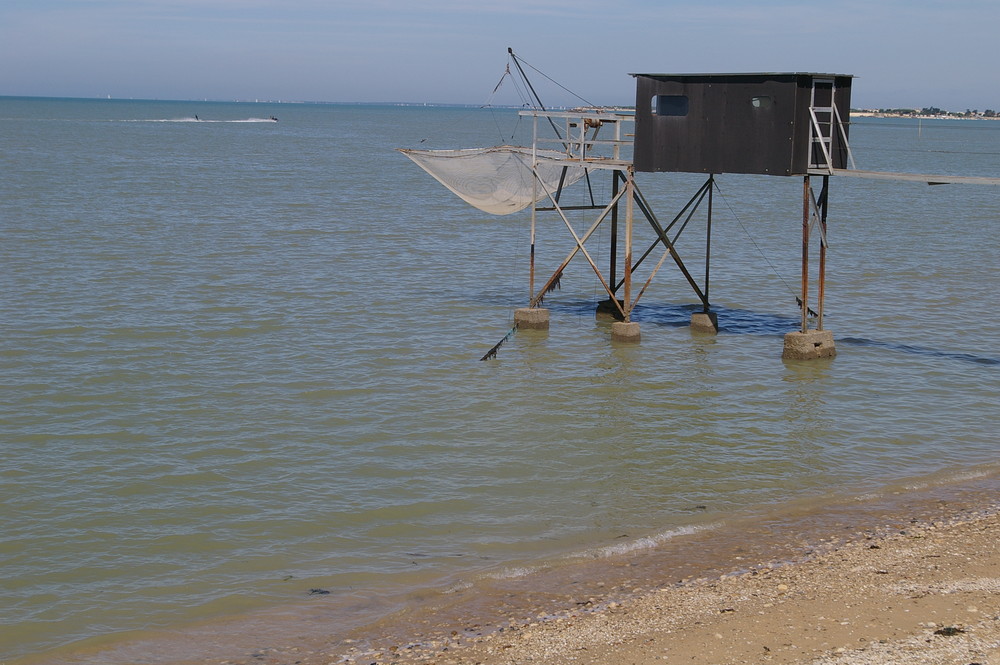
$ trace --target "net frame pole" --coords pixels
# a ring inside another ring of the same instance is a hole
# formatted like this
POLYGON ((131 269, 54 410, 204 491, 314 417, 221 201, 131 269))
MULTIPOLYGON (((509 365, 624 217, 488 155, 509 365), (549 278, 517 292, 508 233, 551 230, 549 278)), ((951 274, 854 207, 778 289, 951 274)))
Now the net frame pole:
POLYGON ((612 286, 613 293, 611 297, 614 299, 618 289, 617 270, 619 222, 619 205, 617 202, 619 187, 620 172, 616 170, 612 175, 612 197, 616 202, 611 212, 610 229, 609 258, 609 280, 612 286))
MULTIPOLYGON (((537 215, 538 189, 538 178, 534 177, 532 180, 533 201, 531 207, 530 247, 529 276, 529 304, 534 296, 535 272, 536 237, 537 215)), ((538 129, 537 117, 533 123, 532 158, 532 171, 537 174, 538 165, 537 148, 538 129)))

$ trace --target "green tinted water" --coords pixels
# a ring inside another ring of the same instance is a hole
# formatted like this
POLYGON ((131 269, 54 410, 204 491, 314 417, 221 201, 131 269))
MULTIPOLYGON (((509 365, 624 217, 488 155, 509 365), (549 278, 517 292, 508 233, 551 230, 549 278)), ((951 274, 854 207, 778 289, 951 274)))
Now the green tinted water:
MULTIPOLYGON (((547 303, 553 319, 549 334, 519 333, 487 364, 477 359, 507 331, 526 294, 527 216, 490 218, 464 205, 392 149, 401 146, 457 147, 497 143, 494 112, 465 109, 36 100, 0 99, 0 288, 0 496, 1 658, 41 652, 72 641, 300 601, 315 587, 342 594, 404 590, 448 577, 509 570, 543 559, 596 548, 648 546, 663 534, 799 500, 863 493, 925 475, 971 473, 997 460, 998 296, 994 228, 1000 214, 997 188, 833 181, 826 325, 837 335, 838 358, 814 363, 782 363, 782 334, 797 328, 800 180, 722 176, 713 236, 712 294, 723 330, 712 338, 687 329, 693 295, 668 265, 635 312, 644 336, 640 346, 613 346, 608 325, 594 320, 598 286, 584 264, 570 269, 547 303)), ((924 122, 922 128, 887 122, 853 126, 852 143, 862 168, 1000 175, 1000 123, 924 122)), ((661 216, 670 216, 700 184, 700 177, 649 177, 639 181, 661 216)), ((553 268, 572 245, 551 219, 540 231, 539 264, 553 268)), ((677 246, 694 257, 703 251, 693 236, 677 246)))

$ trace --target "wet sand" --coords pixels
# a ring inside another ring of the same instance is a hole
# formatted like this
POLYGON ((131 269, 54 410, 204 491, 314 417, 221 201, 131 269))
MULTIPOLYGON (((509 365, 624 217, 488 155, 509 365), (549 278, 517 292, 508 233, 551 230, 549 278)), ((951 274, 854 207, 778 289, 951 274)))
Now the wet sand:
POLYGON ((317 597, 303 606, 148 636, 112 647, 99 647, 44 663, 153 663, 177 665, 385 665, 390 664, 481 665, 651 663, 725 664, 729 663, 906 664, 1000 665, 1000 475, 991 473, 955 484, 933 485, 835 502, 788 507, 769 515, 727 520, 713 528, 681 534, 649 545, 592 553, 592 557, 511 575, 491 575, 444 590, 425 589, 385 604, 385 599, 317 597), (383 614, 381 620, 350 621, 350 608, 367 617, 383 614))
MULTIPOLYGON (((563 571, 552 571, 480 585, 458 599, 434 598, 418 611, 399 613, 350 637, 329 640, 288 640, 283 647, 260 648, 242 658, 192 662, 223 664, 351 665, 388 664, 484 665, 637 663, 812 663, 817 665, 905 663, 1000 664, 1000 523, 995 476, 961 488, 938 488, 835 509, 831 505, 821 514, 794 514, 755 523, 759 532, 772 535, 767 547, 734 547, 730 534, 697 533, 671 540, 668 547, 574 565, 563 571), (679 578, 669 556, 671 548, 697 563, 687 565, 703 575, 679 578), (727 541, 726 556, 712 549, 727 541)), ((754 535, 748 524, 735 525, 747 538, 754 535)))
POLYGON ((1000 521, 995 510, 985 509, 877 535, 863 535, 797 562, 780 565, 763 564, 746 571, 664 587, 589 608, 586 598, 558 613, 506 626, 503 631, 456 625, 452 632, 414 636, 415 641, 360 649, 342 645, 338 653, 260 653, 251 662, 296 663, 413 663, 507 665, 529 663, 814 663, 818 664, 909 663, 1000 664, 1000 521))

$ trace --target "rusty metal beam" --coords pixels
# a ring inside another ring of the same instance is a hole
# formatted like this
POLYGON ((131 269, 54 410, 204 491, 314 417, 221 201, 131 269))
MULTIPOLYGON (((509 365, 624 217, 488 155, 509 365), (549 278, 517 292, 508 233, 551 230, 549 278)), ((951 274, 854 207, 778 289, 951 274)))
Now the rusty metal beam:
POLYGON ((819 266, 817 302, 817 330, 823 330, 823 321, 825 298, 825 280, 827 249, 828 245, 827 238, 827 221, 829 190, 829 176, 824 175, 820 198, 819 222, 821 233, 821 238, 819 254, 819 266))
POLYGON ((801 293, 800 297, 801 305, 801 333, 808 332, 808 322, 809 250, 811 214, 811 193, 810 176, 806 174, 803 178, 802 213, 802 236, 801 259, 801 293))
POLYGON ((705 282, 703 308, 705 312, 709 311, 710 285, 710 269, 711 247, 712 218, 713 204, 713 195, 715 186, 714 175, 710 175, 708 183, 709 188, 706 230, 705 282))

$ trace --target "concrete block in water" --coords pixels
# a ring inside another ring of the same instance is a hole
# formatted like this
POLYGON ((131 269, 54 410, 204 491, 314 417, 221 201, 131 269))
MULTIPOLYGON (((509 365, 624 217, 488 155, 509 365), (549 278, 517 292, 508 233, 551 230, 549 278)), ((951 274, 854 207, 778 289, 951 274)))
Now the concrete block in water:
POLYGON ((542 308, 520 308, 515 310, 514 315, 514 321, 518 329, 525 329, 548 330, 549 326, 549 310, 542 308))
POLYGON ((784 338, 784 347, 782 358, 790 360, 807 360, 834 357, 836 353, 832 331, 826 330, 810 330, 806 332, 799 331, 787 333, 784 338))
POLYGON ((637 343, 641 340, 639 323, 635 322, 629 322, 617 321, 611 324, 611 337, 612 341, 633 343, 637 343))
POLYGON ((692 314, 690 326, 693 331, 713 334, 718 332, 718 325, 717 314, 714 312, 696 312, 692 314))

